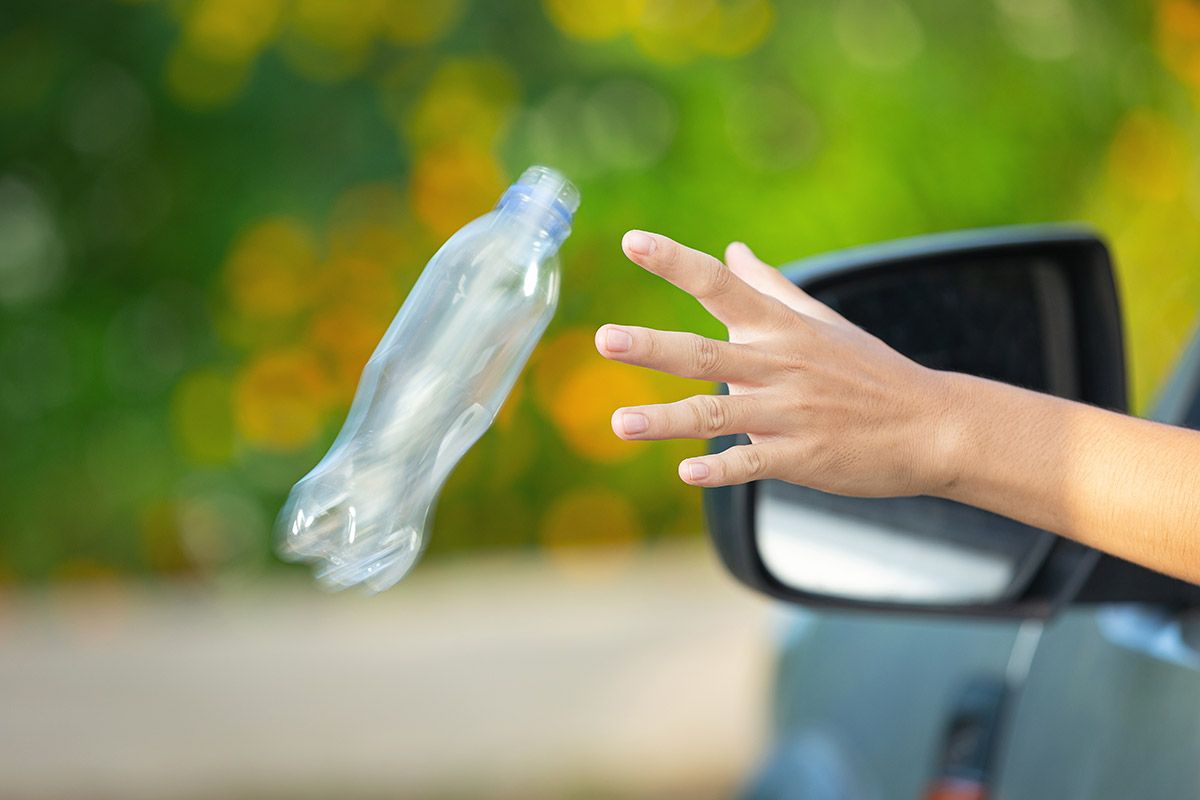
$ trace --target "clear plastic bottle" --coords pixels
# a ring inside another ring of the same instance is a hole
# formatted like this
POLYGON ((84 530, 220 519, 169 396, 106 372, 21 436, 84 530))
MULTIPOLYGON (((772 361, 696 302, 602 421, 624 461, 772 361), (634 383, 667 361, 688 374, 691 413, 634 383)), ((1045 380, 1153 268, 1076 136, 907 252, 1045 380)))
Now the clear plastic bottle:
POLYGON ((557 171, 535 165, 503 194, 495 209, 456 232, 431 259, 364 368, 348 417, 327 454, 292 490, 279 517, 279 547, 283 558, 314 562, 320 581, 337 588, 361 584, 376 592, 392 586, 411 569, 424 548, 437 496, 454 465, 488 428, 554 313, 561 278, 557 252, 567 236, 580 197, 576 188, 557 171))

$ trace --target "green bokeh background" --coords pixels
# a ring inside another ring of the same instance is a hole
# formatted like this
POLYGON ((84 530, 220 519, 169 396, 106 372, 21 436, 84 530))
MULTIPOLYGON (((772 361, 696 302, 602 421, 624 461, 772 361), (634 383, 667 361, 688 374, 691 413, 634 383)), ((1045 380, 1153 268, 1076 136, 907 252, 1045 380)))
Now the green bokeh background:
POLYGON ((597 548, 626 554, 649 540, 700 534, 699 494, 676 481, 674 464, 698 443, 618 443, 608 430, 608 413, 620 403, 673 399, 701 387, 603 363, 590 349, 591 330, 608 320, 721 334, 694 302, 622 261, 618 238, 629 227, 651 228, 714 254, 741 239, 772 263, 865 242, 949 229, 1067 219, 1092 222, 1114 245, 1124 297, 1135 401, 1144 409, 1190 328, 1200 297, 1196 88, 1200 83, 1200 8, 1189 2, 1087 4, 1073 0, 774 2, 757 0, 416 3, 409 0, 173 0, 141 3, 10 3, 0 17, 0 565, 0 580, 15 582, 162 574, 204 581, 257 575, 273 566, 269 525, 289 486, 319 458, 338 429, 362 363, 429 255, 450 232, 494 203, 504 185, 530 163, 554 164, 578 182, 584 201, 567 244, 561 310, 497 425, 461 463, 440 501, 429 556, 501 548, 541 549, 566 570, 587 572, 597 548))

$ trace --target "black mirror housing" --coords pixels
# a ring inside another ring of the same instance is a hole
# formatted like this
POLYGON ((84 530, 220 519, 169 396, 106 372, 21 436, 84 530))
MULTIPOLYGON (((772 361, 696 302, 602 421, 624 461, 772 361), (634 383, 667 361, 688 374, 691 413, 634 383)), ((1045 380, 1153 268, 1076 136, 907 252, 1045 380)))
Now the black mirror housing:
MULTIPOLYGON (((793 282, 907 355, 930 366, 991 377, 1122 412, 1127 411, 1125 361, 1118 299, 1109 252, 1095 232, 1074 224, 1009 227, 935 235, 858 248, 807 259, 783 269, 793 282)), ((973 593, 969 581, 948 592, 872 594, 868 580, 847 594, 824 592, 818 565, 807 565, 800 580, 781 580, 778 560, 766 564, 759 527, 768 508, 816 509, 830 520, 869 520, 871 541, 880 543, 879 530, 893 537, 913 534, 892 532, 894 518, 919 515, 934 498, 916 498, 918 505, 875 507, 870 501, 842 498, 796 487, 794 491, 763 482, 704 490, 709 533, 724 565, 744 584, 767 595, 812 606, 1004 617, 1047 617, 1077 597, 1102 557, 1097 551, 1060 537, 1026 528, 990 538, 981 532, 999 523, 966 513, 934 514, 942 529, 919 532, 919 536, 945 540, 954 553, 994 547, 997 541, 1009 542, 1009 552, 984 552, 983 564, 1004 560, 1006 571, 998 574, 996 589, 973 593)), ((745 437, 723 437, 712 442, 714 452, 745 441, 745 437)), ((939 577, 924 574, 926 583, 939 577)))

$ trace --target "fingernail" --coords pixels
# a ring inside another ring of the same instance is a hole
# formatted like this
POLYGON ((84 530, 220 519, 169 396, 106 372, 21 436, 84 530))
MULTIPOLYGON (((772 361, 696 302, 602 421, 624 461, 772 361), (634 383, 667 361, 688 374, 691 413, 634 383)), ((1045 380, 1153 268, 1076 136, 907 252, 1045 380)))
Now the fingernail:
POLYGON ((648 429, 649 425, 647 416, 641 413, 635 412, 626 412, 621 415, 621 422, 624 433, 631 435, 639 434, 644 432, 648 429))
POLYGON ((650 254, 654 251, 655 245, 653 237, 641 231, 634 230, 626 233, 624 237, 623 243, 626 249, 633 254, 645 256, 650 254))
POLYGON ((694 461, 687 463, 686 468, 687 474, 690 480, 702 480, 708 477, 710 473, 709 467, 702 462, 694 461))
POLYGON ((612 352, 626 352, 632 347, 632 336, 627 332, 618 328, 609 327, 605 333, 605 345, 608 350, 612 352))

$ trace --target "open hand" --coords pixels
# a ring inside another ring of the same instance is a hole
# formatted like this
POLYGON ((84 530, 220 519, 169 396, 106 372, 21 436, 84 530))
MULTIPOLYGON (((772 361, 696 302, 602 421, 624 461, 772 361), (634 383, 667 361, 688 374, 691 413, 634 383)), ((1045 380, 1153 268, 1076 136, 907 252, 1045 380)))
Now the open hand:
POLYGON ((596 332, 596 346, 603 357, 688 378, 725 382, 729 395, 698 395, 674 403, 620 408, 612 416, 613 431, 624 440, 655 440, 746 433, 752 442, 717 454, 687 459, 678 466, 683 481, 700 486, 721 486, 772 477, 832 492, 866 497, 931 493, 956 478, 945 456, 952 433, 945 412, 942 374, 916 364, 812 298, 738 242, 727 247, 725 263, 657 234, 631 230, 623 237, 622 248, 629 259, 695 297, 730 333, 726 342, 690 334, 608 323, 596 332))

